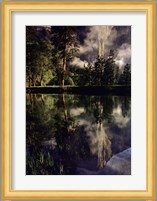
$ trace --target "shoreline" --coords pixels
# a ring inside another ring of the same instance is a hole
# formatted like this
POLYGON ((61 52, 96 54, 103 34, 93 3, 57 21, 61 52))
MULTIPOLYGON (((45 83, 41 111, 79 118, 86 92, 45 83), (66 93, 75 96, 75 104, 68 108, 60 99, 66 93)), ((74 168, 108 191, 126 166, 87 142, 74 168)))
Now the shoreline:
POLYGON ((75 94, 92 95, 113 95, 111 94, 118 95, 131 95, 131 86, 114 85, 110 86, 68 86, 68 85, 63 87, 61 86, 38 86, 26 87, 26 93, 36 93, 49 94, 53 94, 55 93, 60 94, 64 93, 75 94))

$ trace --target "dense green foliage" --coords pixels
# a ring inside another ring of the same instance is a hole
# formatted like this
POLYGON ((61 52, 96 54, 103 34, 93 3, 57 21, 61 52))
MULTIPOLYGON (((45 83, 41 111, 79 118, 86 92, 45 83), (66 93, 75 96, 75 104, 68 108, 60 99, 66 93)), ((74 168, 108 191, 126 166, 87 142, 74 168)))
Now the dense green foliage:
POLYGON ((28 26, 26 29, 27 38, 26 39, 26 73, 27 77, 26 77, 28 85, 28 86, 32 86, 41 85, 49 80, 51 76, 50 70, 52 65, 51 60, 52 56, 51 51, 52 53, 52 45, 49 39, 48 38, 48 34, 46 30, 44 28, 39 31, 41 32, 38 31, 38 27, 31 26, 33 27, 28 26))
POLYGON ((59 79, 58 80, 60 85, 64 86, 65 80, 65 79, 68 75, 69 77, 67 69, 68 64, 72 61, 77 54, 79 50, 79 42, 77 38, 77 31, 75 27, 71 26, 64 26, 60 27, 52 27, 51 30, 52 35, 51 40, 57 52, 58 57, 57 58, 58 59, 57 64, 59 65, 56 65, 56 59, 54 61, 55 56, 56 58, 55 54, 54 57, 52 59, 52 62, 55 67, 56 73, 57 71, 56 75, 59 79))
POLYGON ((74 59, 79 57, 79 41, 78 36, 79 28, 72 26, 49 27, 27 26, 26 29, 26 71, 27 87, 34 86, 58 85, 62 86, 66 85, 85 86, 94 86, 117 85, 131 85, 131 68, 130 64, 126 64, 124 68, 120 69, 118 65, 116 64, 114 54, 114 50, 110 50, 108 57, 106 58, 101 57, 98 55, 95 62, 88 62, 88 64, 84 64, 84 67, 77 67, 72 65, 74 59))

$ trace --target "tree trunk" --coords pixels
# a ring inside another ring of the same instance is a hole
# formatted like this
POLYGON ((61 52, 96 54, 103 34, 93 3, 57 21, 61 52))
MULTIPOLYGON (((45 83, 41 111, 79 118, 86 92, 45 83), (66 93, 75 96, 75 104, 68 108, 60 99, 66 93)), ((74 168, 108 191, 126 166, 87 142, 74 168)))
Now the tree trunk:
POLYGON ((61 82, 61 86, 64 86, 65 82, 65 78, 66 68, 66 56, 64 56, 63 61, 63 73, 61 82))
POLYGON ((32 73, 32 86, 36 86, 36 85, 35 82, 36 84, 36 79, 34 75, 32 73))
POLYGON ((31 75, 29 73, 29 87, 31 87, 31 75))
POLYGON ((68 117, 67 112, 67 110, 65 100, 65 96, 63 92, 61 95, 61 98, 63 106, 64 117, 65 119, 63 120, 67 121, 67 115, 68 117))
POLYGON ((40 77, 40 86, 42 86, 44 74, 45 73, 41 72, 40 77))
POLYGON ((37 76, 36 74, 33 78, 33 86, 36 86, 37 76))
POLYGON ((67 31, 66 33, 67 30, 65 26, 64 42, 64 47, 63 60, 63 73, 62 71, 63 76, 62 74, 61 86, 64 86, 65 82, 65 78, 66 68, 66 55, 67 43, 66 45, 67 41, 67 31))
POLYGON ((33 86, 36 86, 36 78, 33 83, 33 86))
POLYGON ((44 104, 45 103, 43 94, 41 94, 41 99, 43 106, 44 104))
POLYGON ((41 76, 40 81, 40 86, 42 86, 43 80, 43 76, 41 76))

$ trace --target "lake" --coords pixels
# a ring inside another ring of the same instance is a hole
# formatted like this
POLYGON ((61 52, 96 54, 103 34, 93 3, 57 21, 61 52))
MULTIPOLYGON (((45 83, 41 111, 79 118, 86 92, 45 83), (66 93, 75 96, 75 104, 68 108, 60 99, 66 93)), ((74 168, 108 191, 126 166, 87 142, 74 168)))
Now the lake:
MULTIPOLYGON (((115 169, 121 167, 117 163, 121 165, 126 158, 125 151, 131 148, 131 96, 101 96, 65 94, 34 94, 28 93, 26 96, 26 175, 72 175, 119 174, 131 174, 122 170, 121 173, 113 171, 115 169), (111 169, 106 169, 110 165, 111 169), (123 160, 116 159, 118 157, 123 160)), ((131 157, 129 154, 127 166, 131 169, 131 157)))

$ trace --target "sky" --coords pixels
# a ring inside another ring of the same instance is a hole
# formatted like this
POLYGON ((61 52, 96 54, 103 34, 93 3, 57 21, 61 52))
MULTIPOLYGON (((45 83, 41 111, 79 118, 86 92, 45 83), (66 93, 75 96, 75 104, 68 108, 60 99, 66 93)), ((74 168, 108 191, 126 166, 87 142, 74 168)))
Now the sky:
POLYGON ((81 26, 76 28, 80 29, 79 30, 78 36, 80 43, 79 53, 72 63, 73 66, 82 67, 89 62, 94 62, 99 54, 105 58, 107 59, 110 49, 113 49, 115 54, 115 61, 117 65, 118 65, 120 69, 124 67, 127 63, 131 64, 131 26, 81 26))
MULTIPOLYGON (((98 55, 103 57, 106 59, 108 58, 109 52, 112 48, 114 50, 114 54, 115 54, 114 58, 116 63, 119 67, 121 70, 127 63, 131 65, 131 26, 76 26, 78 40, 79 40, 80 45, 78 54, 71 63, 70 66, 73 67, 79 67, 83 68, 83 66, 88 64, 88 62, 93 63, 95 62, 98 55)), ((50 28, 50 26, 47 26, 47 28, 50 28)), ((54 26, 51 26, 52 30, 54 26)))

